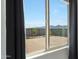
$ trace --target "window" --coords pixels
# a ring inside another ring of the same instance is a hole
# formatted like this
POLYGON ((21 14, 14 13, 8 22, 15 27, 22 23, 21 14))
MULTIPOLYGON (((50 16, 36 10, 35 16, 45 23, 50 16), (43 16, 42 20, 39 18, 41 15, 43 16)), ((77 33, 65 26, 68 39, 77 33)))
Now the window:
MULTIPOLYGON (((6 59, 7 58, 20 59, 25 59, 25 49, 26 49, 27 50, 26 53, 26 59, 28 59, 27 56, 28 54, 31 57, 35 57, 37 54, 38 52, 38 56, 40 53, 41 55, 44 54, 43 56, 44 58, 44 56, 46 52, 46 57, 48 58, 47 54, 49 56, 51 51, 55 51, 52 53, 57 55, 51 55, 52 57, 57 57, 57 58, 61 59, 63 59, 63 58, 59 58, 61 56, 62 57, 63 52, 62 54, 57 51, 63 48, 63 47, 68 46, 68 41, 69 43, 69 55, 65 55, 70 57, 68 58, 71 59, 78 59, 77 46, 78 46, 77 43, 78 39, 77 41, 77 0, 38 0, 39 1, 34 0, 6 0, 6 12, 4 12, 1 14, 4 16, 4 15, 3 13, 6 13, 6 17, 5 21, 6 19, 6 24, 5 23, 3 19, 2 18, 3 22, 1 22, 5 25, 6 25, 6 33, 4 33, 5 31, 2 31, 2 35, 3 34, 6 34, 6 55, 4 55, 6 59), (30 42, 35 42, 34 43, 34 45, 33 43, 31 43, 32 45, 36 47, 36 46, 38 44, 39 47, 37 48, 39 49, 32 50, 30 53, 28 47, 35 49, 34 48, 28 45, 29 43, 27 40, 30 40, 30 42), (31 21, 27 18, 33 18, 33 17, 28 15, 32 13, 29 12, 31 11, 35 14, 33 14, 34 17, 35 19, 33 19, 34 21, 31 21), (33 23, 35 20, 36 18, 39 19, 42 17, 43 20, 39 21, 39 20, 35 23, 33 23), (26 36, 24 39, 24 19, 25 21, 25 36, 26 36), (40 31, 38 27, 41 27, 44 28, 40 30, 42 31, 40 34, 39 30, 40 31), (27 33, 32 33, 34 34, 27 35, 26 31, 30 31, 27 33), (60 43, 60 41, 62 41, 61 37, 62 39, 63 37, 63 42, 60 43), (42 23, 41 24, 43 25, 38 26, 38 24, 42 23), (35 24, 35 27, 34 25, 28 26, 31 24, 35 24), (56 6, 56 12, 53 11, 55 11, 54 9, 56 6), (43 40, 39 41, 39 39, 42 38, 42 39, 43 40), (42 43, 42 45, 41 45, 38 43, 40 42, 42 43), (35 5, 34 7, 32 3, 36 4, 35 5), (27 25, 29 20, 29 23, 30 21, 29 25, 27 25), (23 11, 23 6, 24 8, 24 14, 23 11), (40 12, 38 11, 41 9, 41 12, 40 12), (41 48, 39 48, 41 46, 44 46, 41 48), (59 53, 59 54, 56 54, 56 52, 59 53), (31 30, 30 28, 32 28, 32 32, 31 30), (25 39, 26 40, 26 44, 25 43, 25 39), (26 48, 25 47, 25 45, 26 45, 27 45, 26 48), (31 9, 32 8, 35 8, 33 9, 35 10, 31 9), (39 38, 38 40, 37 39, 35 38, 39 38), (36 2, 40 1, 39 2, 39 3, 36 2), (66 43, 62 43, 64 42, 66 42, 66 43), (40 14, 40 13, 41 13, 41 17, 40 14), (64 24, 63 22, 64 19, 64 24), (24 3, 22 2, 24 1, 24 3), (69 3, 67 2, 69 1, 69 3), (30 9, 30 5, 31 7, 30 9), (61 11, 62 9, 62 13, 61 11), (62 14, 62 18, 61 16, 62 14), (66 18, 65 16, 66 14, 66 18), (36 17, 37 15, 38 17, 36 17), (67 31, 67 35, 66 33, 67 31), (33 41, 32 39, 33 37, 33 41), (35 44, 35 43, 37 43, 37 44, 35 44), (59 4, 60 3, 62 4, 59 4), (29 8, 29 11, 28 10, 29 8), (59 19, 56 19, 57 18, 59 19), (59 21, 60 20, 62 21, 59 21), (64 27, 65 26, 67 27, 64 27), (38 34, 40 35, 37 35, 38 34), (64 39, 65 38, 67 39, 64 39), (34 56, 31 56, 32 55, 34 56), (57 56, 58 55, 58 58, 57 56)), ((5 7, 5 3, 3 3, 4 8, 5 7)), ((43 58, 39 58, 39 59, 43 59, 43 58)), ((4 41, 3 38, 2 41, 4 41)), ((2 36, 5 37, 4 35, 2 36)), ((3 9, 2 11, 4 11, 3 9)), ((2 17, 4 18, 5 18, 5 17, 2 17)), ((4 52, 3 55, 4 54, 5 54, 4 52)), ((53 58, 55 59, 57 59, 55 58, 53 58)), ((49 57, 50 58, 50 55, 49 57)))
POLYGON ((23 3, 25 3, 24 7, 25 13, 25 30, 26 34, 25 32, 26 39, 25 37, 26 47, 26 53, 28 54, 32 54, 32 52, 34 56, 34 53, 39 51, 40 50, 46 51, 45 50, 45 33, 46 35, 45 30, 45 1, 43 0, 24 0, 25 2, 23 3))
POLYGON ((60 48, 64 46, 67 46, 68 45, 69 35, 69 28, 68 23, 69 25, 68 14, 69 14, 68 11, 69 7, 68 9, 68 4, 63 3, 66 1, 60 0, 24 0, 24 11, 25 27, 25 44, 26 48, 25 48, 26 50, 26 54, 29 55, 33 55, 38 54, 42 52, 44 52, 50 49, 53 49, 51 50, 55 49, 60 48))
POLYGON ((69 14, 68 12, 69 8, 67 4, 63 3, 65 2, 61 0, 50 0, 50 40, 49 38, 50 42, 50 48, 57 48, 67 45, 69 40, 68 40, 69 38, 68 33, 69 35, 68 31, 69 31, 68 27, 69 19, 68 13, 69 14))

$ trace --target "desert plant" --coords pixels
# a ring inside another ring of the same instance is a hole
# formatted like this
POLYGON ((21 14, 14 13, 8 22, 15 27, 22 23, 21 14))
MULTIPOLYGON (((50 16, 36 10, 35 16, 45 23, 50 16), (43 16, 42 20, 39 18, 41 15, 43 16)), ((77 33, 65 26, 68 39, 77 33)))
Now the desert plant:
POLYGON ((36 28, 32 28, 32 30, 31 31, 33 36, 36 36, 38 32, 38 29, 36 28))

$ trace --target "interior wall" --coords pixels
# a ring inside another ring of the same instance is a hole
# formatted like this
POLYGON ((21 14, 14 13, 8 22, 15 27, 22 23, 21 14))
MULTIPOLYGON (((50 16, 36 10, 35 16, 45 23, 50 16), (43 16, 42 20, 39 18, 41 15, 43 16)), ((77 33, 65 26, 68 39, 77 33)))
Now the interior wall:
POLYGON ((1 59, 6 59, 6 0, 1 0, 1 59))

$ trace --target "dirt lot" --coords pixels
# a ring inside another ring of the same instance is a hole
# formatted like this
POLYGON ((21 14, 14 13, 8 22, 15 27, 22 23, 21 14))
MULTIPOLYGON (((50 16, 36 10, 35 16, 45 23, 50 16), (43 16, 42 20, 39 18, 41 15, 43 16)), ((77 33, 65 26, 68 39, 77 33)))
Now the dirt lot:
MULTIPOLYGON (((26 50, 28 51, 26 51, 28 54, 33 52, 45 49, 45 37, 41 36, 37 36, 39 37, 34 37, 31 39, 26 39, 25 43, 26 45, 25 44, 26 48, 26 50)), ((64 45, 66 45, 68 42, 68 38, 66 37, 55 36, 51 36, 50 39, 50 47, 53 48, 58 47, 64 45)))

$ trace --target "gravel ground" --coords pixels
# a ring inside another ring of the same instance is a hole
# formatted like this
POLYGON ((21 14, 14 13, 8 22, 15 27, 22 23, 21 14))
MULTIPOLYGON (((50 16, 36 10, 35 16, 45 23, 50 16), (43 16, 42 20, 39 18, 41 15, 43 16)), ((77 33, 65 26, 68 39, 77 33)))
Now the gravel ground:
MULTIPOLYGON (((45 49, 45 37, 43 36, 37 36, 39 37, 34 37, 30 39, 26 39, 25 41, 26 51, 29 55, 29 53, 33 53, 33 52, 45 49)), ((68 43, 68 38, 66 37, 55 36, 51 36, 50 39, 50 48, 54 48, 65 45, 68 43)))

